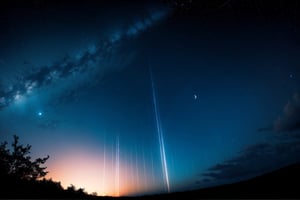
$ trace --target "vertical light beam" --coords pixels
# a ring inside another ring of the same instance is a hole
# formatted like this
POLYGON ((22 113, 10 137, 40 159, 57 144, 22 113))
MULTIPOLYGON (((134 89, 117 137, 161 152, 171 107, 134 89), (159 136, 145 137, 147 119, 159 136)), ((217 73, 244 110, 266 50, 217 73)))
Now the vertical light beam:
POLYGON ((117 135, 116 142, 116 167, 115 182, 116 192, 116 196, 119 196, 119 138, 117 135))
POLYGON ((146 186, 144 186, 147 190, 148 186, 147 188, 147 181, 148 183, 146 172, 147 174, 146 169, 145 155, 144 148, 143 151, 143 173, 144 185, 146 186))
POLYGON ((137 186, 140 186, 140 181, 139 178, 140 180, 139 174, 138 159, 137 150, 137 146, 135 146, 135 166, 136 178, 136 182, 137 186))
POLYGON ((104 182, 106 179, 106 133, 104 133, 104 138, 103 149, 104 147, 103 152, 103 167, 102 182, 102 195, 106 195, 105 192, 106 188, 105 187, 105 182, 104 182))
POLYGON ((156 125, 158 136, 160 152, 161 161, 163 174, 164 178, 164 182, 168 192, 170 192, 169 176, 168 171, 167 161, 166 156, 165 147, 162 129, 161 128, 160 117, 159 119, 158 108, 157 103, 155 90, 154 83, 153 79, 152 74, 151 68, 149 67, 151 83, 152 91, 152 95, 154 107, 155 117, 156 121, 156 125))
POLYGON ((152 184, 156 183, 155 182, 154 169, 154 165, 152 151, 151 152, 151 168, 152 180, 152 184))

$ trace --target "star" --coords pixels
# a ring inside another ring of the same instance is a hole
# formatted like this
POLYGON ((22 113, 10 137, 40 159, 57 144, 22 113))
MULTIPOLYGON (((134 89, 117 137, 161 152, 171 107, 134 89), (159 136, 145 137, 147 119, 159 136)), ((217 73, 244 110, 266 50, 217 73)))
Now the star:
POLYGON ((42 116, 44 114, 42 112, 38 112, 38 116, 42 116))
POLYGON ((195 93, 194 95, 194 99, 196 100, 197 99, 197 95, 195 93))

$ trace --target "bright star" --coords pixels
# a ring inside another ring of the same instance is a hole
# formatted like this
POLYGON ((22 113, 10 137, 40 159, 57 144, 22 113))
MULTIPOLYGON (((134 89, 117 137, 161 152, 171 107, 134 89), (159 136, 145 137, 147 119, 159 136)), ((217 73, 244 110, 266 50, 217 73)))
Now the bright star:
POLYGON ((42 112, 38 112, 38 116, 42 116, 43 113, 42 112))
POLYGON ((194 99, 196 100, 197 99, 197 95, 195 93, 194 95, 194 99))

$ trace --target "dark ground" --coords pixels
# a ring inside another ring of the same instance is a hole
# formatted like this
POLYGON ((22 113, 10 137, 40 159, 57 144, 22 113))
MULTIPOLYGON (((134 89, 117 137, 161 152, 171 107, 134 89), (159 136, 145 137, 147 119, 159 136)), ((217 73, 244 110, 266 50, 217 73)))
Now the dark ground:
POLYGON ((4 184, 2 179, 1 184, 0 198, 37 199, 94 199, 134 199, 138 200, 167 199, 259 199, 300 199, 299 181, 300 179, 300 162, 263 175, 252 179, 232 184, 224 185, 208 188, 190 191, 170 193, 171 194, 164 194, 134 197, 122 197, 118 198, 106 197, 101 197, 91 196, 79 191, 63 190, 53 183, 49 182, 41 183, 34 183, 23 181, 10 180, 4 184))
POLYGON ((208 188, 191 191, 181 192, 162 195, 146 196, 148 197, 138 198, 139 199, 213 199, 268 199, 300 199, 300 189, 299 185, 300 175, 300 163, 297 163, 280 169, 249 180, 244 181, 232 184, 224 185, 208 188))

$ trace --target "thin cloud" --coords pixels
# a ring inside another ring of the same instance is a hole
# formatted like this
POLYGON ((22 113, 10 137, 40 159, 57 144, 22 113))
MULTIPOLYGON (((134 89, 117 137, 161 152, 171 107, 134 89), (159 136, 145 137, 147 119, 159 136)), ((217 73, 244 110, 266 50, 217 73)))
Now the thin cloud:
POLYGON ((240 154, 233 158, 217 164, 211 167, 205 172, 200 175, 204 178, 199 182, 206 182, 206 179, 208 179, 212 182, 218 183, 219 182, 240 180, 251 177, 273 170, 278 167, 291 163, 299 161, 300 149, 300 139, 296 137, 291 137, 286 140, 281 141, 273 144, 268 142, 251 145, 245 148, 240 154))
POLYGON ((292 99, 287 102, 283 108, 283 112, 282 116, 280 116, 274 121, 273 126, 265 128, 259 128, 258 131, 261 132, 267 131, 284 132, 289 132, 296 131, 300 130, 300 97, 299 93, 295 93, 292 98, 292 99))

